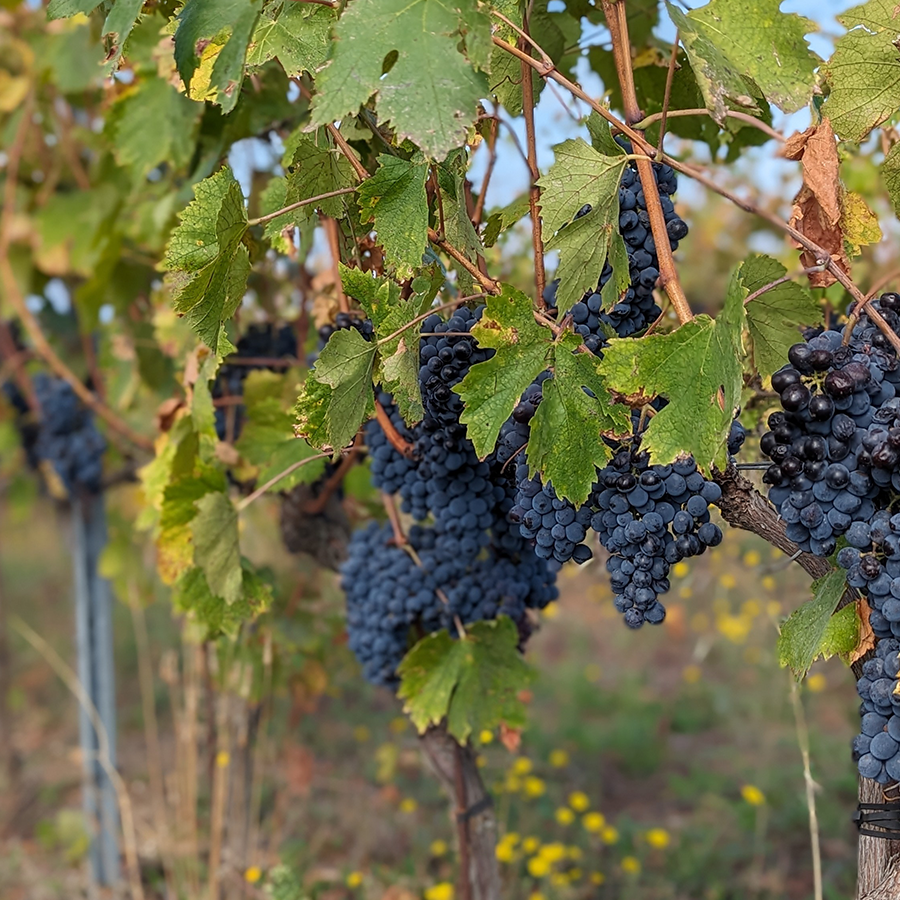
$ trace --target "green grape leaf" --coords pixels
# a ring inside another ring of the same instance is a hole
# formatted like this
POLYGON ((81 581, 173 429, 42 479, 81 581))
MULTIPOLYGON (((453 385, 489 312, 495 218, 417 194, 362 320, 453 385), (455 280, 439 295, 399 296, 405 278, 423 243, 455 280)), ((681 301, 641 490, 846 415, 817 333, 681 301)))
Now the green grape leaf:
POLYGON ((840 227, 843 234, 844 245, 848 256, 859 256, 863 247, 880 243, 883 237, 877 216, 860 193, 845 191, 841 199, 841 212, 840 227))
POLYGON ((484 314, 472 332, 481 347, 493 348, 497 351, 491 359, 473 365, 463 380, 452 389, 461 397, 465 408, 459 420, 467 426, 467 433, 479 457, 483 458, 493 451, 502 425, 508 419, 524 391, 547 366, 552 356, 552 333, 549 328, 535 322, 531 299, 510 285, 503 285, 502 294, 488 298, 484 314))
POLYGON ((886 155, 881 167, 881 173, 883 181, 896 216, 900 219, 900 144, 895 143, 886 155))
POLYGON ((458 50, 460 28, 463 24, 461 13, 475 9, 474 0, 357 0, 345 9, 336 26, 331 60, 318 75, 312 121, 319 126, 354 113, 377 92, 377 106, 381 120, 390 120, 399 137, 411 139, 430 158, 438 160, 465 141, 467 130, 475 120, 479 100, 488 93, 485 80, 458 50), (385 73, 385 59, 395 60, 385 73))
POLYGON ((50 20, 55 19, 72 17, 79 14, 88 14, 101 4, 104 0, 51 0, 47 7, 47 15, 50 20))
POLYGON ((483 234, 484 246, 493 247, 501 234, 516 224, 530 213, 530 198, 527 193, 518 197, 505 206, 491 211, 487 217, 483 234))
POLYGON ((219 255, 217 220, 226 197, 237 183, 230 168, 226 166, 210 177, 196 184, 194 190, 195 199, 180 213, 180 223, 173 231, 169 239, 161 267, 165 270, 179 270, 187 272, 198 272, 219 255))
POLYGON ((753 112, 757 108, 740 67, 727 58, 717 41, 717 35, 708 33, 704 25, 682 11, 666 0, 666 7, 673 22, 679 30, 681 41, 690 61, 698 86, 711 113, 718 124, 724 126, 726 118, 725 114, 732 104, 753 112))
MULTIPOLYGON (((789 348, 800 340, 799 328, 804 325, 815 326, 822 322, 823 314, 821 305, 810 293, 808 289, 795 281, 789 280, 768 290, 746 304, 747 323, 755 366, 762 378, 766 379, 784 364, 789 348)), ((744 299, 787 273, 786 267, 764 254, 753 254, 740 266, 739 276, 746 292, 744 299)))
MULTIPOLYGON (((465 197, 466 157, 462 151, 452 153, 437 169, 438 185, 441 193, 444 216, 444 235, 451 244, 458 249, 472 262, 477 264, 478 257, 484 254, 477 234, 469 216, 465 197)), ((465 297, 476 292, 472 277, 465 269, 454 262, 459 290, 465 297)))
POLYGON ((262 0, 191 0, 182 7, 177 17, 178 23, 174 38, 175 61, 180 75, 186 86, 190 89, 192 79, 200 64, 199 49, 215 39, 225 38, 212 67, 209 86, 216 91, 216 100, 228 114, 237 103, 243 78, 247 49, 262 7, 262 0))
POLYGON ((709 42, 713 44, 737 70, 755 81, 768 99, 784 112, 794 112, 809 102, 815 83, 815 69, 819 59, 808 49, 805 35, 818 29, 815 23, 794 13, 780 12, 780 0, 711 0, 707 5, 692 10, 687 16, 709 42))
POLYGON ((465 639, 453 640, 445 629, 429 635, 418 642, 408 653, 397 669, 402 681, 397 695, 404 701, 404 707, 420 734, 446 718, 448 732, 463 744, 473 732, 496 728, 502 723, 514 728, 522 728, 526 721, 526 708, 518 694, 533 680, 533 670, 526 664, 518 650, 518 630, 510 618, 504 616, 496 620, 477 622, 467 627, 465 639))
POLYGON ((185 316, 190 326, 202 341, 221 358, 234 350, 222 326, 234 314, 244 295, 250 270, 249 254, 242 242, 248 226, 241 188, 235 180, 225 196, 216 221, 216 244, 218 252, 214 260, 194 275, 176 273, 167 280, 173 291, 173 307, 177 313, 185 316))
POLYGON ((784 667, 789 667, 798 680, 804 678, 814 661, 821 656, 827 659, 836 653, 849 654, 857 644, 859 626, 855 605, 851 604, 835 614, 835 609, 842 597, 846 586, 846 575, 842 569, 836 568, 812 584, 813 597, 793 612, 781 627, 777 643, 779 662, 784 667))
POLYGON ((211 591, 230 604, 239 600, 242 593, 242 577, 237 510, 227 494, 216 492, 206 494, 197 501, 197 514, 191 522, 195 562, 204 572, 211 591))
POLYGON ((669 399, 668 405, 652 417, 642 441, 642 448, 650 452, 653 463, 667 464, 684 454, 692 454, 700 467, 708 471, 713 462, 724 469, 726 453, 725 445, 735 409, 739 406, 742 384, 742 331, 744 323, 743 299, 746 295, 739 273, 734 272, 723 309, 715 321, 706 315, 697 316, 670 334, 653 334, 640 339, 613 339, 605 352, 600 368, 608 387, 629 397, 646 398, 662 395, 669 399))
POLYGON ((617 230, 619 213, 618 196, 619 183, 626 162, 624 155, 604 156, 580 139, 566 141, 554 147, 555 163, 540 180, 542 231, 546 248, 559 250, 560 259, 557 275, 560 281, 557 296, 557 303, 560 313, 564 313, 588 291, 596 288, 608 251, 612 233, 617 230), (587 214, 577 219, 573 218, 583 205, 590 203, 592 208, 587 214))
POLYGON ((872 0, 837 16, 838 21, 849 30, 836 41, 834 53, 826 65, 826 80, 830 90, 822 112, 829 118, 836 133, 845 140, 860 142, 874 128, 895 114, 900 104, 900 58, 895 43, 898 34, 895 4, 886 0, 872 0))
MULTIPOLYGON (((296 211, 281 215, 267 222, 264 231, 264 236, 275 250, 286 255, 291 251, 294 245, 294 234, 296 226, 296 211)), ((273 176, 269 181, 260 195, 260 215, 269 215, 287 206, 286 196, 287 184, 284 176, 273 176)))
POLYGON ((335 11, 327 6, 276 2, 268 6, 261 15, 252 36, 246 59, 247 66, 261 66, 276 57, 287 75, 295 78, 305 72, 313 74, 326 63, 331 41, 331 30, 337 18, 335 11))
MULTIPOLYGON (((323 129, 313 134, 295 133, 287 138, 285 151, 286 187, 285 200, 288 205, 340 189, 355 186, 357 180, 350 164, 323 129)), ((300 208, 294 212, 298 226, 309 217, 314 217, 316 207, 326 215, 341 219, 346 215, 347 196, 337 196, 320 201, 316 204, 300 208)))
POLYGON ((432 278, 424 276, 413 281, 413 294, 407 299, 402 299, 400 286, 387 278, 374 278, 369 274, 340 265, 343 289, 359 302, 373 324, 378 345, 379 361, 375 376, 393 396, 405 421, 410 424, 420 421, 424 412, 418 379, 419 363, 418 349, 421 324, 409 325, 431 303, 441 278, 439 271, 432 273, 432 278), (406 329, 396 335, 401 328, 406 329))
POLYGON ((569 333, 555 345, 553 376, 542 383, 543 398, 532 420, 527 448, 527 459, 531 475, 541 471, 545 483, 550 482, 558 494, 579 506, 587 500, 596 478, 596 469, 605 465, 613 453, 602 438, 631 434, 630 410, 620 404, 611 403, 608 391, 599 372, 600 360, 591 353, 576 352, 581 342, 580 336, 569 333))
POLYGON ((297 422, 294 430, 319 449, 339 450, 352 440, 362 423, 374 410, 372 379, 376 350, 375 344, 368 342, 354 329, 341 329, 332 335, 308 377, 295 406, 297 422))
POLYGON ((358 193, 363 222, 373 222, 388 263, 395 268, 398 279, 409 278, 422 264, 422 257, 427 246, 428 206, 425 184, 429 169, 424 159, 408 160, 385 154, 378 157, 379 167, 375 174, 360 184, 358 193))
POLYGON ((135 26, 143 6, 143 0, 116 0, 105 21, 103 29, 103 36, 109 39, 105 63, 106 73, 111 74, 117 69, 127 40, 135 26))
POLYGON ((172 595, 173 606, 179 612, 187 616, 191 623, 203 630, 197 637, 201 640, 212 640, 222 634, 235 638, 243 625, 251 622, 270 607, 272 602, 271 589, 253 569, 247 560, 241 560, 241 589, 239 599, 230 603, 212 592, 202 569, 195 567, 187 571, 178 581, 172 595))
POLYGON ((119 165, 130 170, 134 181, 142 181, 150 171, 163 163, 176 170, 186 169, 194 151, 197 127, 203 110, 203 105, 190 100, 163 79, 153 76, 142 81, 122 94, 115 102, 107 119, 106 126, 113 153, 119 165))

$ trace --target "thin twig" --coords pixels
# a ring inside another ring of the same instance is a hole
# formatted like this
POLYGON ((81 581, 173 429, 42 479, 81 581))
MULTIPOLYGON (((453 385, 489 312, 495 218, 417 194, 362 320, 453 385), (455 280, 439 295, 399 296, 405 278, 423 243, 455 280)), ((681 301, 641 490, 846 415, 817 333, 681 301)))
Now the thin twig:
POLYGON ((467 257, 433 229, 429 227, 428 232, 429 241, 439 247, 460 265, 480 284, 487 293, 494 295, 500 294, 501 289, 498 283, 480 271, 467 257))
POLYGON ((814 900, 823 900, 822 869, 820 839, 815 797, 816 785, 811 775, 809 734, 797 683, 793 677, 788 673, 791 684, 791 698, 794 715, 798 743, 802 756, 812 855, 814 887, 814 900))
POLYGON ((360 181, 366 180, 369 176, 368 172, 339 131, 334 125, 329 123, 326 128, 337 146, 348 160, 355 171, 360 181))
POLYGON ((362 453, 363 444, 362 439, 362 430, 359 431, 350 450, 342 459, 340 463, 322 486, 319 494, 305 506, 304 511, 312 517, 323 512, 330 498, 341 484, 349 471, 358 461, 362 453))
POLYGON ((396 504, 395 498, 391 495, 383 491, 381 493, 382 503, 387 515, 392 528, 394 542, 397 547, 404 547, 408 545, 408 540, 403 530, 396 504))
POLYGON ((472 892, 469 853, 469 832, 467 815, 468 807, 463 769, 462 748, 458 742, 455 743, 454 761, 454 780, 456 799, 456 816, 460 861, 460 893, 462 900, 472 900, 472 892))
POLYGON ((415 446, 403 438, 396 429, 390 419, 386 411, 380 402, 376 397, 375 404, 376 419, 384 432, 387 439, 391 444, 400 454, 409 459, 413 458, 415 454, 415 446))
MULTIPOLYGON (((726 117, 735 119, 754 126, 771 138, 783 143, 787 139, 780 133, 759 119, 749 114, 738 111, 728 110, 724 113, 726 117)), ((712 113, 704 108, 693 108, 689 109, 669 110, 666 118, 684 117, 705 115, 711 117, 712 113)), ((662 113, 653 113, 635 124, 634 128, 645 129, 655 122, 663 119, 662 113)))
POLYGON ((58 355, 45 336, 36 317, 28 307, 20 290, 8 251, 11 240, 12 219, 14 215, 18 171, 35 100, 33 91, 26 97, 17 131, 8 151, 3 207, 0 217, 0 276, 6 296, 26 330, 36 351, 56 374, 68 383, 80 400, 115 430, 136 446, 149 451, 153 449, 152 440, 134 430, 89 390, 58 355))
POLYGON ((473 225, 477 230, 482 220, 487 192, 497 159, 497 140, 499 129, 499 117, 493 116, 487 140, 488 154, 488 160, 480 190, 472 217, 473 225))
MULTIPOLYGON (((301 467, 317 459, 329 458, 334 455, 329 452, 321 452, 296 462, 292 464, 258 488, 237 504, 237 512, 241 513, 252 503, 280 481, 301 467)), ((343 450, 340 452, 345 453, 350 451, 343 450)))
POLYGON ((414 325, 425 320, 433 314, 447 309, 456 308, 462 304, 469 301, 489 296, 483 292, 471 295, 465 296, 431 308, 413 319, 389 335, 376 341, 378 346, 388 343, 414 325))
POLYGON ((677 28, 672 47, 672 54, 669 63, 666 80, 662 110, 660 116, 660 125, 657 152, 657 156, 663 152, 664 140, 665 136, 675 70, 677 65, 677 59, 680 37, 680 33, 677 28))
MULTIPOLYGON (((545 284, 544 250, 541 232, 539 173, 537 163, 536 141, 534 115, 534 97, 532 71, 527 62, 521 61, 523 108, 526 132, 527 159, 529 170, 529 206, 531 222, 534 267, 537 305, 542 309, 547 307, 543 296, 545 284)), ((520 41, 520 46, 524 50, 526 45, 524 36, 520 41)))
POLYGON ((10 624, 47 662, 85 711, 96 733, 98 749, 96 756, 98 762, 114 787, 122 821, 123 838, 132 900, 143 900, 144 896, 139 863, 133 809, 126 784, 111 761, 111 746, 109 736, 96 707, 75 673, 63 660, 52 646, 39 634, 15 615, 10 620, 10 624))
POLYGON ((262 225, 296 209, 327 199, 338 196, 354 193, 357 189, 353 187, 349 187, 332 191, 290 204, 285 207, 271 213, 249 220, 248 225, 262 225))
POLYGON ((328 240, 331 255, 336 294, 340 311, 349 312, 350 308, 348 298, 343 290, 340 271, 340 249, 339 228, 336 220, 330 217, 322 216, 321 220, 328 240))
MULTIPOLYGON (((683 324, 691 320, 693 316, 677 272, 652 164, 649 158, 637 158, 634 163, 639 176, 658 257, 659 281, 670 300, 679 322, 683 324)), ((616 70, 620 84, 628 124, 639 121, 642 115, 637 99, 632 68, 631 52, 624 3, 603 0, 603 7, 610 29, 616 70)))
POLYGON ((764 285, 749 295, 743 302, 747 305, 755 299, 782 284, 791 281, 795 278, 824 271, 824 264, 801 269, 793 273, 788 273, 781 277, 764 285))

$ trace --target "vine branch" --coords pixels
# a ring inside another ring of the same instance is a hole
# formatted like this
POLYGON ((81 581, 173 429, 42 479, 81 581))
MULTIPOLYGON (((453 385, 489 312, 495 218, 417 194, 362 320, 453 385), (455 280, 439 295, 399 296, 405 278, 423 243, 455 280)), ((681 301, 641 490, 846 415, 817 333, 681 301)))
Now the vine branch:
POLYGON ((487 293, 497 296, 501 291, 499 284, 494 280, 480 271, 464 254, 433 229, 428 227, 428 240, 437 246, 461 266, 478 282, 487 293))
POLYGON ((287 213, 304 206, 317 203, 323 200, 338 196, 355 193, 356 188, 344 188, 328 192, 293 203, 285 207, 268 214, 249 220, 248 224, 252 226, 265 224, 287 213))

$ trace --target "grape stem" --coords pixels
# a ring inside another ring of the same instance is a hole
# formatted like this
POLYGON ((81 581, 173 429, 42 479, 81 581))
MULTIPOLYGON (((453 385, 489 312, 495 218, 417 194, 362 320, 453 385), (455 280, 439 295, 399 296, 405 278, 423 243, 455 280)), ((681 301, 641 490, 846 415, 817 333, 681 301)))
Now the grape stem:
MULTIPOLYGON (((330 458, 334 455, 332 452, 321 452, 298 461, 292 464, 255 490, 237 504, 237 512, 240 513, 277 483, 301 467, 309 463, 319 459, 330 458)), ((340 452, 345 455, 350 452, 350 449, 345 449, 340 452)))
POLYGON ((487 192, 497 159, 497 142, 500 119, 497 115, 488 117, 491 122, 490 130, 487 139, 488 159, 481 187, 472 217, 473 226, 478 229, 482 221, 487 192))
MULTIPOLYGON (((521 66, 523 105, 523 114, 526 130, 527 161, 529 170, 529 206, 531 223, 537 307, 543 310, 546 306, 543 295, 546 280, 544 262, 544 248, 541 232, 539 172, 537 162, 534 110, 535 102, 531 69, 523 59, 521 66)), ((524 38, 520 38, 519 45, 522 52, 527 52, 528 45, 524 38)), ((524 23, 526 35, 529 30, 527 12, 524 23)))
MULTIPOLYGON (((644 196, 652 234, 656 247, 659 265, 659 282, 669 298, 679 322, 683 325, 694 318, 677 273, 655 176, 650 159, 637 158, 635 162, 644 196)), ((615 65, 622 93, 627 123, 630 125, 641 120, 642 114, 637 99, 632 68, 631 49, 624 3, 603 0, 603 8, 610 30, 615 65)))
POLYGON ((415 453, 415 449, 414 445, 403 438, 396 429, 390 419, 386 411, 378 399, 376 397, 375 404, 376 419, 384 432, 389 442, 401 455, 408 459, 412 459, 415 453))
MULTIPOLYGON (((680 32, 677 28, 672 46, 672 50, 667 73, 662 110, 660 114, 660 125, 656 156, 660 155, 663 151, 667 123, 670 112, 671 93, 677 61, 680 38, 680 32)), ((641 128, 646 129, 646 123, 641 128)))
POLYGON ((332 191, 296 202, 271 213, 249 220, 248 225, 252 226, 265 224, 276 219, 285 214, 301 207, 317 203, 323 200, 335 197, 353 193, 358 189, 351 187, 332 191))
POLYGON ((792 273, 788 273, 764 285, 747 296, 743 302, 745 306, 759 297, 778 286, 794 279, 802 276, 824 271, 825 267, 823 263, 822 264, 802 269, 792 273))
MULTIPOLYGON (((726 110, 725 116, 742 122, 754 126, 771 138, 782 143, 787 139, 782 134, 752 115, 738 111, 726 110)), ((707 108, 689 108, 689 109, 668 110, 666 118, 671 118, 697 116, 705 116, 712 117, 712 113, 707 108)), ((645 129, 655 122, 660 121, 662 131, 662 112, 649 115, 633 126, 637 129, 645 129)))

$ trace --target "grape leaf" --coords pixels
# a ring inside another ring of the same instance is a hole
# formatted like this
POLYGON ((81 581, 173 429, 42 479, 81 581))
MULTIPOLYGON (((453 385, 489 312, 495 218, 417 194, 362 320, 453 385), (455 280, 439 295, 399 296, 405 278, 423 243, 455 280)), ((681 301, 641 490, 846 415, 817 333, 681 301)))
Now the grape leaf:
MULTIPOLYGON (((484 256, 478 235, 469 217, 465 194, 466 158, 462 150, 451 154, 437 169, 438 184, 442 199, 444 235, 451 244, 462 252, 472 262, 476 264, 479 256, 484 256)), ((471 275, 454 261, 453 265, 456 272, 459 289, 464 296, 476 293, 471 275)))
POLYGON ((410 326, 411 322, 427 308, 443 280, 440 270, 432 269, 432 279, 425 276, 415 279, 412 284, 413 294, 407 299, 402 299, 400 285, 388 279, 378 278, 341 265, 340 269, 344 291, 359 301, 374 326, 379 354, 375 377, 392 394, 405 421, 410 424, 420 421, 424 413, 418 379, 420 322, 410 326), (400 328, 406 328, 401 334, 394 336, 400 328))
POLYGON ((222 597, 229 605, 240 599, 242 592, 242 575, 238 527, 238 512, 226 493, 215 492, 206 494, 197 501, 197 514, 190 523, 194 546, 194 558, 196 565, 202 569, 212 594, 222 597))
POLYGON ((687 16, 709 42, 715 45, 737 70, 753 79, 770 101, 786 113, 795 112, 809 101, 815 83, 814 71, 819 59, 809 50, 804 35, 817 30, 815 23, 794 13, 780 12, 780 0, 711 0, 707 5, 692 10, 687 16))
MULTIPOLYGON (((288 205, 340 189, 355 186, 357 180, 350 164, 344 156, 334 145, 331 139, 323 129, 312 135, 296 132, 287 139, 285 156, 286 182, 285 200, 288 205)), ((315 206, 302 207, 293 213, 299 225, 309 217, 315 215, 315 208, 319 209, 326 215, 341 219, 346 214, 347 196, 338 196, 319 201, 315 206)))
POLYGON ((374 221, 375 230, 389 264, 395 267, 398 279, 409 278, 422 263, 422 257, 427 246, 428 206, 425 184, 429 169, 423 158, 408 160, 385 154, 378 157, 379 167, 376 172, 359 186, 359 200, 364 222, 374 221))
POLYGON ((754 112, 756 107, 740 67, 731 62, 713 39, 708 35, 704 26, 666 0, 666 6, 673 22, 679 30, 681 41, 688 55, 698 85, 708 108, 719 125, 725 125, 725 114, 731 103, 754 112))
POLYGON ((486 220, 483 237, 485 247, 493 247, 501 234, 523 219, 530 211, 530 198, 527 193, 518 197, 505 206, 490 212, 486 220))
POLYGON ((363 422, 374 409, 374 396, 372 386, 372 376, 376 350, 375 344, 366 341, 356 329, 340 329, 332 335, 308 377, 295 407, 297 418, 296 431, 317 448, 338 450, 350 442, 363 422))
POLYGON ((180 223, 173 231, 169 239, 162 264, 163 270, 179 270, 187 272, 197 272, 215 259, 219 252, 216 224, 218 216, 227 195, 237 183, 230 169, 227 165, 210 177, 196 184, 194 190, 195 199, 180 213, 180 223))
POLYGON ((493 451, 502 425, 509 417, 524 391, 547 366, 552 356, 552 332, 535 321, 531 299, 510 285, 503 285, 502 294, 488 298, 484 314, 472 331, 480 346, 496 349, 495 355, 490 359, 472 366, 466 376, 453 390, 462 398, 465 408, 460 417, 479 457, 483 458, 493 451))
MULTIPOLYGON (((821 322, 823 317, 821 305, 806 288, 795 281, 790 280, 768 290, 746 305, 747 324, 751 341, 753 358, 757 371, 765 380, 785 363, 788 349, 800 340, 799 327, 803 325, 815 326, 821 322)), ((747 296, 785 275, 788 270, 780 263, 764 254, 753 254, 740 266, 739 273, 747 296)))
POLYGON ((276 2, 269 5, 260 16, 252 36, 246 59, 247 66, 261 66, 270 59, 277 58, 288 76, 295 77, 304 72, 314 73, 326 62, 331 41, 331 29, 336 20, 335 11, 326 6, 276 2))
POLYGON ((856 646, 858 635, 858 623, 854 604, 847 606, 853 619, 847 622, 848 615, 843 609, 835 616, 834 611, 846 588, 846 577, 843 569, 835 569, 812 584, 813 597, 793 612, 781 627, 777 643, 777 647, 780 665, 790 668, 798 679, 803 679, 815 660, 821 656, 828 658, 836 653, 849 654, 856 646))
POLYGON ((230 112, 236 105, 240 92, 248 46, 262 7, 262 0, 191 0, 182 7, 177 17, 178 24, 174 39, 176 64, 180 75, 186 86, 190 89, 193 76, 200 63, 198 50, 213 39, 228 35, 215 58, 210 77, 210 88, 215 89, 215 101, 221 105, 224 112, 230 112))
POLYGON ((860 255, 862 247, 880 243, 883 237, 877 216, 867 203, 861 194, 849 191, 844 191, 841 200, 841 213, 840 226, 848 256, 856 256, 860 255))
POLYGON ((882 178, 895 214, 900 219, 900 144, 895 143, 886 155, 881 167, 882 178))
POLYGON ((526 721, 525 705, 518 695, 533 680, 533 670, 526 664, 518 650, 518 630, 510 618, 503 616, 497 620, 477 622, 467 627, 465 639, 455 640, 444 630, 429 635, 418 642, 409 652, 397 669, 402 681, 397 695, 404 701, 404 707, 420 734, 447 718, 447 730, 463 744, 472 733, 485 729, 492 730, 503 723, 512 728, 522 728, 526 721))
MULTIPOLYGON (((248 227, 241 187, 229 172, 230 181, 224 194, 216 217, 215 244, 203 243, 203 249, 208 250, 215 246, 216 256, 194 275, 180 272, 166 280, 173 291, 173 306, 176 312, 185 316, 192 329, 220 358, 234 350, 222 326, 235 312, 243 297, 250 269, 249 254, 242 242, 248 227)), ((194 256, 182 252, 187 231, 179 235, 176 247, 171 254, 175 233, 166 253, 166 261, 187 259, 190 265, 194 265, 194 256)), ((184 218, 176 233, 186 224, 184 218)))
POLYGON ((157 77, 149 77, 124 93, 115 102, 105 123, 116 160, 121 166, 130 169, 134 181, 143 180, 151 170, 163 163, 177 170, 186 168, 195 149, 195 134, 204 106, 187 98, 166 81, 157 77))
POLYGON ((399 136, 412 139, 429 158, 440 160, 465 140, 467 129, 474 121, 479 99, 487 94, 486 81, 457 49, 464 14, 476 9, 472 0, 358 0, 347 7, 336 25, 331 60, 317 77, 317 90, 313 107, 313 124, 321 125, 354 113, 376 93, 380 119, 390 120, 399 136), (385 59, 395 60, 385 73, 385 59))
POLYGON ((836 17, 849 31, 836 41, 834 53, 826 66, 826 78, 830 91, 823 108, 823 114, 829 117, 836 133, 843 139, 859 142, 875 127, 895 114, 900 103, 900 60, 895 43, 898 34, 895 3, 885 0, 871 0, 836 17))
POLYGON ((612 404, 607 389, 599 372, 600 359, 589 353, 576 352, 581 342, 580 336, 569 333, 555 345, 553 377, 543 382, 542 389, 543 398, 532 420, 527 448, 527 459, 532 476, 540 470, 545 483, 550 482, 558 494, 579 506, 585 502, 596 479, 596 468, 605 465, 613 454, 603 437, 631 434, 630 410, 620 404, 612 404))
POLYGON ((670 403, 652 418, 642 441, 642 449, 649 450, 653 463, 666 464, 686 453, 692 454, 698 465, 708 471, 712 462, 724 469, 726 440, 742 387, 741 338, 744 321, 744 288, 738 272, 734 272, 723 309, 716 320, 701 314, 667 335, 653 334, 640 339, 613 339, 606 350, 600 368, 610 388, 627 396, 641 397, 666 396, 670 403))
MULTIPOLYGON (((264 231, 264 237, 268 239, 273 248, 281 253, 286 254, 293 248, 296 216, 295 212, 290 212, 279 216, 267 222, 264 231)), ((269 215, 287 206, 286 196, 287 186, 285 178, 281 176, 273 176, 269 181, 260 196, 260 215, 269 215)))
POLYGON ((103 29, 103 36, 110 39, 105 61, 105 69, 108 74, 112 74, 116 69, 123 52, 124 46, 136 24, 143 6, 143 0, 116 0, 105 21, 103 29))
POLYGON ((51 0, 47 7, 47 15, 50 20, 55 19, 72 17, 79 14, 88 14, 101 4, 104 0, 51 0))
POLYGON ((239 599, 231 603, 215 595, 210 589, 203 571, 196 567, 192 568, 181 577, 175 586, 172 597, 173 606, 177 611, 186 615, 191 622, 202 628, 202 633, 197 636, 200 640, 213 640, 221 634, 236 638, 242 625, 250 622, 271 607, 272 595, 269 586, 263 581, 246 560, 242 560, 241 579, 241 594, 239 599))
POLYGON ((554 147, 555 163, 540 180, 542 230, 546 249, 559 249, 560 259, 557 273, 560 283, 557 295, 557 303, 560 313, 564 313, 588 291, 596 289, 609 247, 611 235, 618 228, 618 187, 626 161, 623 155, 605 157, 580 138, 566 141, 554 147), (585 203, 591 204, 591 211, 574 221, 574 216, 585 203))

